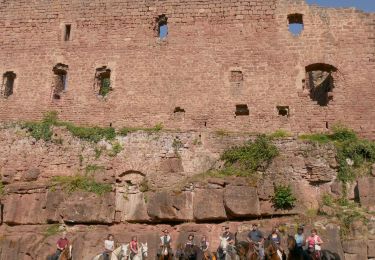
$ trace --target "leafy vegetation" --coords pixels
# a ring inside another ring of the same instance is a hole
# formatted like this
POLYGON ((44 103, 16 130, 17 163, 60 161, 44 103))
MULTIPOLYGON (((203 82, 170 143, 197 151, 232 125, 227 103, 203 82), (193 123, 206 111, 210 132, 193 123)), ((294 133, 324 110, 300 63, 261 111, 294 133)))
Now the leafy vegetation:
POLYGON ((337 125, 333 127, 331 134, 318 134, 304 135, 300 136, 301 139, 321 143, 326 143, 333 142, 337 150, 337 159, 339 164, 338 175, 338 179, 344 183, 354 181, 356 177, 370 173, 370 165, 375 162, 375 143, 371 141, 358 138, 354 131, 341 125, 337 125))
POLYGON ((44 236, 48 237, 51 236, 58 234, 60 230, 60 228, 59 224, 51 224, 53 225, 48 225, 44 232, 44 236))
POLYGON ((98 171, 102 171, 106 168, 104 166, 100 166, 95 164, 90 164, 86 166, 85 171, 86 174, 92 174, 98 171))
POLYGON ((112 149, 108 154, 109 156, 114 157, 123 150, 123 149, 122 145, 118 142, 116 142, 112 144, 112 149))
POLYGON ((99 91, 99 95, 100 95, 104 97, 109 94, 110 91, 112 90, 110 78, 102 78, 101 81, 101 85, 99 91))
POLYGON ((244 171, 253 172, 257 170, 262 166, 266 166, 271 160, 279 154, 277 147, 271 143, 270 138, 264 135, 259 135, 255 141, 250 141, 245 144, 246 145, 234 147, 227 150, 222 154, 221 159, 225 161, 225 166, 234 166, 244 171))
POLYGON ((118 132, 119 135, 124 136, 125 136, 130 133, 138 131, 144 131, 150 133, 155 133, 160 132, 163 128, 163 127, 162 123, 159 123, 154 126, 155 127, 150 128, 136 127, 127 127, 121 128, 118 132))
POLYGON ((112 189, 111 185, 103 183, 99 183, 95 181, 93 177, 85 175, 80 175, 78 174, 74 176, 57 176, 52 178, 52 187, 56 187, 56 186, 60 187, 67 192, 70 193, 77 191, 83 191, 90 192, 94 193, 98 195, 102 195, 111 191, 112 191, 112 189))
POLYGON ((99 127, 89 127, 75 126, 74 124, 67 122, 58 121, 57 116, 57 112, 52 111, 46 113, 43 118, 42 122, 27 122, 21 125, 22 127, 28 129, 32 137, 38 140, 42 139, 46 141, 50 141, 53 134, 51 128, 53 126, 65 126, 69 132, 70 131, 72 135, 81 139, 94 142, 97 142, 103 139, 111 140, 115 138, 116 134, 115 129, 111 127, 107 128, 99 127))
POLYGON ((275 139, 282 138, 290 137, 291 135, 292 134, 286 131, 287 130, 280 129, 268 135, 271 139, 275 139))
POLYGON ((0 197, 2 197, 5 193, 5 189, 4 185, 0 180, 0 197))
POLYGON ((151 188, 147 178, 144 178, 140 184, 139 186, 139 190, 142 192, 146 192, 150 190, 151 190, 151 188))
POLYGON ((294 207, 297 199, 294 195, 290 186, 279 185, 274 187, 274 195, 272 199, 273 204, 276 209, 290 209, 294 207))

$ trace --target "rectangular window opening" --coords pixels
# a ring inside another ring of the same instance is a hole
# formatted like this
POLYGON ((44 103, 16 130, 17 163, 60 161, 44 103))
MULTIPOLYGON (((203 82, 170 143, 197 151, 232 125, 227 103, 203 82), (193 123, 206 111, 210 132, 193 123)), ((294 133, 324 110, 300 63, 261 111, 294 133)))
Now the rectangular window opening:
POLYGON ((96 85, 98 86, 99 90, 98 94, 103 97, 107 96, 110 92, 112 89, 110 75, 111 77, 111 70, 105 66, 104 67, 98 68, 96 71, 96 78, 97 82, 96 85))
POLYGON ((301 34, 304 28, 303 19, 303 15, 301 14, 295 13, 297 14, 292 14, 288 15, 288 26, 289 30, 293 35, 297 36, 301 34))
POLYGON ((71 26, 70 24, 66 24, 65 26, 65 30, 64 39, 65 41, 69 41, 70 40, 71 32, 71 26))
POLYGON ((248 116, 249 114, 249 110, 247 105, 245 104, 238 104, 240 105, 236 105, 236 109, 235 114, 237 116, 248 116))
POLYGON ((55 65, 53 69, 54 74, 53 91, 53 99, 57 100, 61 99, 61 96, 63 92, 67 90, 67 77, 68 66, 64 64, 58 63, 60 64, 55 65))
POLYGON ((12 95, 13 93, 14 86, 14 82, 16 77, 16 75, 13 71, 9 71, 3 74, 3 82, 2 91, 2 95, 6 98, 12 95))
POLYGON ((280 116, 285 117, 289 117, 289 106, 277 106, 278 114, 280 116))

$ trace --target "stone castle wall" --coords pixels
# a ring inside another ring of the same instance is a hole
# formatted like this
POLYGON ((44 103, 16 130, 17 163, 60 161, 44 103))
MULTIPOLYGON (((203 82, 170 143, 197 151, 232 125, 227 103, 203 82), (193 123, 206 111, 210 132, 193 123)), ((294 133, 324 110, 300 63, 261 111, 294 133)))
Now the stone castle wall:
POLYGON ((375 15, 352 9, 328 9, 307 5, 303 0, 251 0, 149 1, 100 1, 96 0, 32 1, 19 0, 0 2, 0 73, 14 72, 16 76, 11 96, 5 91, 6 79, 2 80, 0 106, 0 121, 9 121, 41 118, 43 111, 58 110, 61 118, 84 124, 123 126, 151 126, 161 122, 168 128, 189 129, 221 129, 257 132, 266 132, 281 128, 296 132, 321 131, 340 121, 352 127, 363 135, 371 138, 375 137, 375 110, 371 109, 375 101, 374 83, 375 61, 374 51, 375 43, 375 15), (330 100, 327 106, 322 106, 310 98, 307 87, 306 69, 310 64, 314 70, 326 72, 333 78, 334 89, 328 93, 330 100), (104 99, 99 97, 95 77, 96 69, 105 66, 111 70, 112 91, 104 99), (53 99, 56 87, 53 67, 60 63, 67 66, 67 83, 59 99, 53 99), (302 14, 304 29, 299 36, 293 36, 288 30, 288 14, 302 14), (164 13, 167 18, 169 34, 166 39, 160 41, 155 30, 156 18, 164 13), (236 105, 247 105, 249 115, 235 115, 236 105), (278 106, 289 107, 289 116, 283 116, 278 114, 278 106), (69 41, 65 41, 64 36, 66 25, 70 25, 69 41))

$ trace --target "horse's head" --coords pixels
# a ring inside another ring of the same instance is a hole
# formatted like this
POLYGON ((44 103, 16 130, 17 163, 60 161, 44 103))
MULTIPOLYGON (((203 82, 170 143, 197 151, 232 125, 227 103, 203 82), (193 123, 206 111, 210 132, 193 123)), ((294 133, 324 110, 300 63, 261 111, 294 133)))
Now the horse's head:
POLYGON ((141 250, 143 257, 147 257, 148 255, 148 246, 147 242, 145 243, 141 243, 141 250))
POLYGON ((294 250, 296 247, 296 241, 294 237, 289 235, 287 239, 287 246, 289 250, 294 250))
POLYGON ((220 236, 219 238, 220 240, 220 248, 224 250, 225 252, 226 250, 227 249, 229 244, 227 239, 223 237, 220 236))
POLYGON ((127 256, 129 255, 129 244, 123 244, 122 243, 121 248, 122 255, 127 256))
POLYGON ((269 241, 265 243, 265 253, 268 258, 272 259, 272 256, 276 254, 277 254, 277 248, 275 244, 271 241, 269 241))

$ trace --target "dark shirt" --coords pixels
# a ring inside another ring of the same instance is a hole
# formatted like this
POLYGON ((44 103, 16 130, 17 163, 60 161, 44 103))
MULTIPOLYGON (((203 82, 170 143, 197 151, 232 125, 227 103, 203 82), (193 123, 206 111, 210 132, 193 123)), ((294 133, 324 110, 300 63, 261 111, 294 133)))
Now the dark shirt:
POLYGON ((263 239, 263 235, 261 231, 257 230, 253 231, 255 230, 251 230, 248 235, 248 238, 254 242, 259 242, 263 239))
POLYGON ((65 248, 68 244, 69 243, 68 239, 64 238, 66 239, 60 238, 57 242, 58 247, 64 249, 65 249, 65 248))
POLYGON ((226 233, 223 233, 222 237, 228 239, 226 240, 230 241, 235 239, 234 235, 230 232, 226 233))
POLYGON ((272 237, 272 234, 270 234, 268 238, 268 239, 278 245, 280 245, 281 239, 281 238, 277 233, 277 236, 276 237, 272 237))

